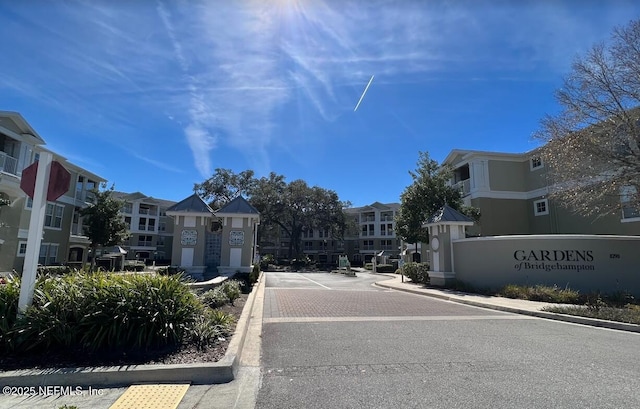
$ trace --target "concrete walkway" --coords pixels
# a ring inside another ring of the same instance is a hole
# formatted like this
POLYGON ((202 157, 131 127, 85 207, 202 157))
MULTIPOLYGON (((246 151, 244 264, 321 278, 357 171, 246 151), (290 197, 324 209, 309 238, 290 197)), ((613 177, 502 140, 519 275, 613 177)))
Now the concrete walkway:
POLYGON ((554 306, 559 304, 549 303, 474 294, 451 290, 443 289, 427 288, 423 285, 413 283, 405 277, 404 283, 401 276, 393 274, 380 274, 381 280, 375 285, 386 288, 427 296, 434 297, 451 301, 486 308, 568 322, 612 329, 636 332, 640 332, 640 326, 638 325, 555 313, 542 311, 543 307, 554 306))

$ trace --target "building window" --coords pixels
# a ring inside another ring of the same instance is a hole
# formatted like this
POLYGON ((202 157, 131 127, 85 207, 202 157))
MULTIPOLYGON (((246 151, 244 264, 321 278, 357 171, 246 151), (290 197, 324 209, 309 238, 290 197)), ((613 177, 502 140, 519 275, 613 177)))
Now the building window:
POLYGON ((372 240, 364 240, 363 243, 363 249, 366 250, 374 250, 374 241, 372 240))
POLYGON ((125 216, 124 219, 124 221, 128 230, 131 230, 131 217, 127 216, 125 216))
POLYGON ((309 241, 305 241, 304 244, 304 250, 308 251, 313 249, 313 242, 309 241))
POLYGON ((150 218, 149 220, 148 218, 148 226, 147 230, 150 231, 155 231, 155 219, 150 218))
POLYGON ((392 240, 381 240, 381 244, 382 250, 391 250, 393 249, 392 244, 392 240))
POLYGON ((145 247, 152 246, 153 238, 153 236, 149 235, 140 235, 138 238, 138 246, 145 247))
POLYGON ((131 214, 132 212, 132 203, 131 203, 128 202, 123 205, 123 213, 131 214))
POLYGON ((622 218, 622 222, 636 221, 640 219, 640 212, 638 208, 638 198, 637 189, 632 186, 627 186, 621 189, 621 196, 622 218))
POLYGON ((166 223, 164 222, 160 222, 159 225, 159 231, 163 232, 166 231, 166 223))
POLYGON ((46 205, 45 220, 44 226, 49 228, 60 229, 62 228, 62 222, 64 210, 64 206, 50 203, 46 205))
POLYGON ((539 169, 543 167, 543 163, 541 158, 539 157, 534 157, 530 159, 530 168, 531 170, 535 170, 539 169))
POLYGON ((533 202, 534 208, 534 214, 537 216, 545 215, 549 214, 548 203, 548 199, 541 199, 543 200, 538 200, 533 202))
POLYGON ((51 265, 56 263, 57 259, 59 244, 49 243, 43 243, 40 248, 40 252, 39 256, 38 263, 42 265, 51 265))
POLYGON ((156 245, 159 246, 164 246, 165 244, 165 237, 163 236, 158 236, 157 238, 156 245))
POLYGON ((18 245, 18 248, 17 257, 24 257, 26 253, 27 242, 25 241, 20 241, 18 245))
POLYGON ((25 208, 28 209, 32 209, 33 203, 33 199, 31 197, 27 197, 25 203, 25 208))

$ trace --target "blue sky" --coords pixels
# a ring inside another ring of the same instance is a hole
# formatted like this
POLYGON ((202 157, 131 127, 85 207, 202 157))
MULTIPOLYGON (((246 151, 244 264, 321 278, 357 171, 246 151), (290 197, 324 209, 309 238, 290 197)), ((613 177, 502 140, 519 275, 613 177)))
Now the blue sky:
POLYGON ((608 40, 612 28, 640 17, 640 2, 615 0, 462 1, 292 0, 254 1, 88 1, 0 0, 0 110, 19 111, 45 140, 49 148, 115 184, 116 189, 177 201, 192 193, 193 184, 205 180, 217 168, 254 169, 260 177, 271 171, 337 191, 341 199, 359 206, 377 201, 394 203, 411 180, 408 171, 414 169, 419 151, 427 151, 439 162, 454 148, 514 152, 524 152, 537 146, 531 137, 544 114, 558 111, 553 95, 570 69, 572 60, 596 42, 608 40), (376 76, 356 112, 354 108, 372 75, 376 76))

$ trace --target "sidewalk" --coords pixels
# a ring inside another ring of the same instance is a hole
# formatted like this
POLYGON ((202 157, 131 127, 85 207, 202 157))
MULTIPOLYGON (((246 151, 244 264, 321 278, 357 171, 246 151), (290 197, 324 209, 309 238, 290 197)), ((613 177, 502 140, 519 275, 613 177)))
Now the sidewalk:
POLYGON ((635 332, 640 332, 640 326, 632 324, 568 315, 542 311, 543 307, 558 305, 552 303, 540 302, 474 294, 444 289, 426 288, 422 285, 413 283, 405 277, 406 281, 402 282, 402 276, 393 274, 377 274, 381 276, 381 281, 375 282, 377 286, 446 300, 479 307, 532 316, 543 318, 611 329, 635 332), (382 275, 389 278, 382 280, 382 275))

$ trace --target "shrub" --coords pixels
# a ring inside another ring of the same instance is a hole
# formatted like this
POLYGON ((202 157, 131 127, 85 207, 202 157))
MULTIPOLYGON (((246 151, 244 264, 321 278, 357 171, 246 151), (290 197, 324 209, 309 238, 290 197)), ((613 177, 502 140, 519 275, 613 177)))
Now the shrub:
POLYGON ((263 256, 262 257, 260 261, 259 268, 262 270, 269 270, 269 266, 275 264, 275 260, 273 255, 271 254, 267 254, 263 256))
POLYGON ((228 334, 230 331, 232 326, 235 321, 235 317, 230 314, 220 310, 209 310, 208 316, 212 323, 217 326, 223 329, 224 334, 228 334))
POLYGON ((237 280, 228 280, 223 282, 220 288, 227 298, 229 303, 233 305, 236 299, 240 297, 241 291, 241 282, 237 280))
POLYGON ((202 294, 201 299, 203 303, 211 308, 217 308, 221 307, 225 305, 229 302, 228 297, 224 292, 221 287, 217 287, 213 289, 206 292, 202 294))
POLYGON ((376 266, 376 272, 381 273, 394 273, 396 269, 393 264, 381 264, 376 266))
POLYGON ((405 263, 402 267, 402 274, 409 278, 412 282, 417 283, 429 284, 429 273, 428 275, 429 265, 426 263, 422 263, 411 262, 405 263))
POLYGON ((129 349, 154 347, 181 344, 186 332, 203 310, 203 306, 185 284, 180 276, 138 275, 125 275, 102 273, 75 273, 66 276, 38 279, 34 293, 33 304, 17 322, 11 332, 15 336, 16 346, 24 350, 79 349, 92 351, 110 349, 129 349))
POLYGON ((178 267, 174 266, 170 266, 166 267, 160 268, 156 270, 157 274, 164 275, 185 275, 186 271, 178 267))
POLYGON ((220 337, 227 335, 229 328, 218 324, 219 320, 213 310, 207 309, 204 313, 196 318, 189 331, 189 341, 201 350, 205 349, 207 346, 214 345, 220 337))
POLYGON ((545 286, 541 285, 529 286, 510 284, 502 288, 497 294, 509 298, 523 299, 533 301, 538 301, 556 303, 563 303, 576 304, 581 301, 581 297, 578 291, 567 288, 560 288, 556 286, 545 286))
POLYGON ((255 284, 258 280, 260 273, 261 269, 261 265, 259 264, 254 264, 251 272, 249 275, 249 284, 251 285, 255 284))
POLYGON ((37 268, 37 276, 50 277, 62 275, 71 273, 75 271, 75 270, 68 266, 41 266, 37 268))
POLYGON ((9 333, 10 329, 14 326, 16 319, 18 302, 20 290, 20 281, 19 277, 9 276, 0 278, 1 281, 0 286, 0 349, 11 349, 9 333))

